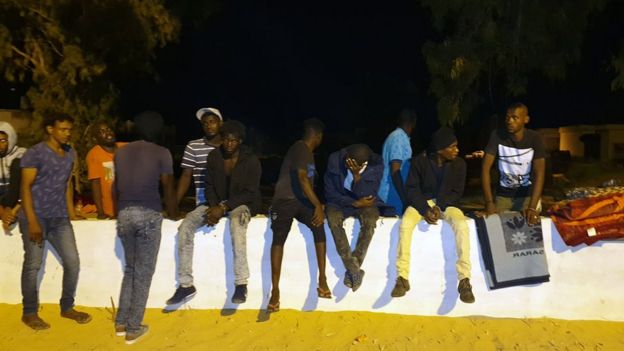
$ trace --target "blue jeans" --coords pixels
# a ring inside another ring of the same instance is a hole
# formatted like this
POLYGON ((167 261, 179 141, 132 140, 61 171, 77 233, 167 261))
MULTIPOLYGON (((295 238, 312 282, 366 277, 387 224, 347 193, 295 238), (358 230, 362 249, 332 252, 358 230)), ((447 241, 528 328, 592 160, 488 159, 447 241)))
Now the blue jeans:
MULTIPOLYGON (((70 310, 74 305, 74 298, 77 286, 80 267, 80 263, 73 228, 68 218, 64 217, 38 218, 43 234, 43 239, 49 243, 60 257, 63 270, 62 293, 60 301, 61 311, 70 310)), ((44 245, 40 246, 30 241, 28 233, 28 224, 25 218, 20 218, 19 225, 22 236, 24 251, 24 259, 21 277, 21 285, 23 300, 23 315, 32 314, 38 311, 39 303, 37 285, 38 274, 43 262, 44 245)))
MULTIPOLYGON (((210 207, 203 205, 199 205, 196 209, 188 213, 181 224, 179 228, 177 240, 178 247, 177 249, 179 261, 178 270, 178 278, 181 287, 188 287, 193 286, 192 266, 193 262, 194 242, 194 236, 196 231, 201 227, 205 225, 205 212, 210 207)), ((227 214, 230 219, 230 231, 232 242, 234 265, 235 285, 247 284, 249 277, 249 273, 246 250, 246 234, 251 215, 249 207, 245 205, 240 205, 227 214)))
POLYGON ((161 238, 161 226, 163 217, 158 211, 138 206, 130 206, 119 211, 117 222, 117 234, 121 241, 124 251, 125 262, 124 273, 119 300, 119 306, 115 322, 119 325, 125 325, 127 332, 132 333, 138 331, 142 322, 148 297, 153 274, 155 269, 161 238))
POLYGON ((188 213, 178 228, 177 245, 177 250, 179 262, 178 269, 178 276, 179 282, 181 287, 189 287, 193 285, 192 267, 194 247, 194 236, 196 231, 205 224, 205 213, 209 206, 199 205, 192 211, 188 213))

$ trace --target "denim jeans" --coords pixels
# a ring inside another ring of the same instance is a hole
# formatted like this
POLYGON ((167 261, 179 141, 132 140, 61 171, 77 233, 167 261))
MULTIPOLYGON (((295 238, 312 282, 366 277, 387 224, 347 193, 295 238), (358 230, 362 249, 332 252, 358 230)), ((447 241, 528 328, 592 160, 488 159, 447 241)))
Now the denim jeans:
MULTIPOLYGON (((192 269, 194 248, 194 235, 198 228, 205 225, 205 213, 208 207, 204 205, 200 205, 186 216, 179 228, 177 241, 178 245, 178 257, 179 261, 178 270, 178 278, 181 287, 189 287, 193 285, 192 269)), ((250 209, 245 205, 241 205, 229 212, 228 216, 230 219, 230 232, 232 244, 234 263, 235 285, 247 284, 249 277, 249 273, 246 249, 246 237, 247 227, 251 217, 250 209)))
POLYGON ((246 237, 247 229, 251 216, 250 209, 245 205, 241 205, 231 211, 228 215, 230 219, 230 232, 232 243, 233 257, 234 265, 235 285, 247 284, 249 277, 249 271, 247 259, 246 242, 246 237))
POLYGON ((356 216, 360 222, 360 229, 355 249, 352 253, 343 225, 344 219, 343 211, 333 206, 327 206, 326 211, 328 223, 335 242, 335 245, 339 255, 340 256, 347 271, 354 273, 359 271, 373 236, 379 214, 377 207, 370 207, 356 210, 356 216))
POLYGON ((159 212, 140 206, 130 206, 119 211, 117 222, 117 234, 121 241, 124 251, 125 262, 124 273, 119 300, 119 305, 115 323, 121 325, 125 325, 127 332, 132 333, 138 331, 142 322, 148 297, 153 274, 155 269, 161 238, 161 226, 163 217, 159 212))
POLYGON ((192 211, 187 214, 178 229, 177 244, 177 250, 179 262, 178 267, 178 276, 180 287, 189 287, 193 285, 192 267, 194 247, 194 236, 196 231, 205 224, 205 213, 209 206, 199 205, 192 211))
MULTIPOLYGON (((74 298, 77 286, 80 264, 73 228, 69 219, 65 217, 58 217, 54 218, 38 218, 43 234, 43 239, 49 243, 60 257, 63 268, 62 294, 60 301, 61 311, 65 311, 74 307, 74 298)), ((19 225, 22 236, 24 251, 24 259, 21 277, 21 285, 23 300, 23 315, 32 314, 38 311, 39 303, 37 285, 38 274, 43 262, 44 245, 40 246, 30 241, 28 234, 28 224, 25 218, 20 218, 19 225)))

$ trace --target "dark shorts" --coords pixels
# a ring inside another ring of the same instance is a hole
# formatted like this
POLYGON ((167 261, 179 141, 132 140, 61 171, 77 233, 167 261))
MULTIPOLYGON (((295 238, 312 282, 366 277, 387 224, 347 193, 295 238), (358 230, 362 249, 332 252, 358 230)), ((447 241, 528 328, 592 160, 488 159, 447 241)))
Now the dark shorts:
POLYGON ((293 219, 295 219, 309 228, 313 235, 315 243, 326 242, 325 230, 323 225, 317 227, 312 225, 312 218, 314 213, 314 209, 306 205, 295 199, 291 200, 283 200, 275 202, 271 208, 270 214, 272 222, 271 227, 273 234, 272 246, 283 246, 289 233, 293 219))

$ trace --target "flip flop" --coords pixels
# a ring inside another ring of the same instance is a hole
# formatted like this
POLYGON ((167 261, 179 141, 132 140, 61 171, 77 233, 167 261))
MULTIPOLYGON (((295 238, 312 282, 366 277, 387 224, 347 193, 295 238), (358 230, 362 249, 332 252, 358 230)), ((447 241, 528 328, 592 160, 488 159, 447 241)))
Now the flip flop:
POLYGON ((317 287, 317 293, 319 298, 323 298, 330 299, 332 298, 331 290, 327 289, 326 290, 319 287, 317 287))
POLYGON ((278 312, 280 308, 280 303, 279 301, 273 304, 267 304, 267 312, 271 312, 270 313, 274 312, 278 312))

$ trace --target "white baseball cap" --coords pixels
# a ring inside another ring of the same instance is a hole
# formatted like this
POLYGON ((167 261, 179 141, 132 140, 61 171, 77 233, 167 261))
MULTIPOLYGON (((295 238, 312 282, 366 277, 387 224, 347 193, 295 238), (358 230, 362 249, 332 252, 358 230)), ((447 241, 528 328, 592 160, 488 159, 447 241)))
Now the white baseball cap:
POLYGON ((219 110, 215 108, 211 107, 206 107, 208 108, 201 108, 197 110, 196 115, 197 119, 201 121, 202 117, 207 114, 210 115, 214 115, 218 117, 223 122, 223 118, 219 110))

